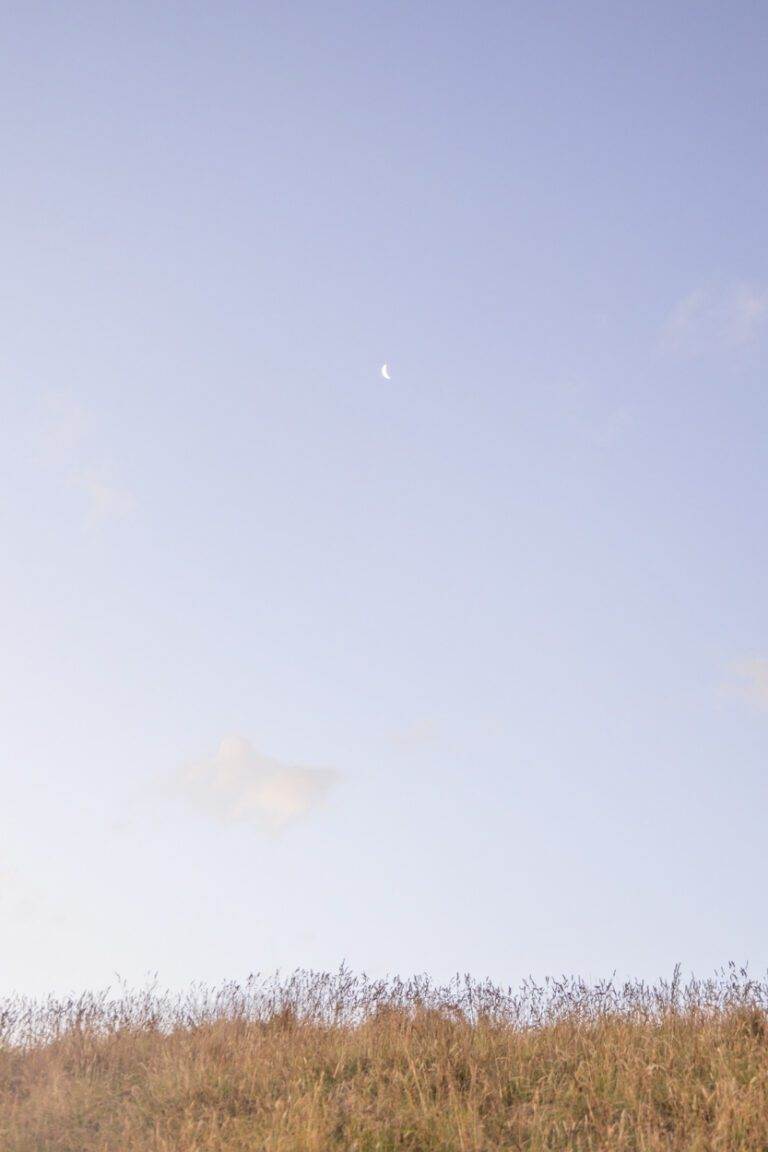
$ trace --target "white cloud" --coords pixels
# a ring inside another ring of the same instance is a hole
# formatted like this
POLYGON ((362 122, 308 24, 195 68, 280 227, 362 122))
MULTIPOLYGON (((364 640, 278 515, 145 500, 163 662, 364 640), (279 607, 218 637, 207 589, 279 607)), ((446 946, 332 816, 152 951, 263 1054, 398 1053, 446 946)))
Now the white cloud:
POLYGON ((754 657, 737 664, 734 670, 738 678, 738 693, 748 700, 757 708, 768 711, 768 657, 754 657))
POLYGON ((270 830, 276 831, 308 814, 322 802, 338 777, 334 770, 288 765, 256 751, 247 739, 231 735, 223 740, 215 757, 188 766, 181 774, 179 784, 183 793, 199 807, 219 820, 254 823, 270 830))
POLYGON ((664 343, 675 352, 694 354, 704 353, 715 348, 734 348, 743 347, 755 342, 768 322, 768 288, 746 283, 725 287, 695 290, 679 301, 672 310, 664 328, 664 343))
POLYGON ((108 483, 98 471, 92 468, 83 468, 70 471, 70 482, 87 494, 93 514, 100 519, 129 517, 135 510, 138 503, 132 493, 108 483))

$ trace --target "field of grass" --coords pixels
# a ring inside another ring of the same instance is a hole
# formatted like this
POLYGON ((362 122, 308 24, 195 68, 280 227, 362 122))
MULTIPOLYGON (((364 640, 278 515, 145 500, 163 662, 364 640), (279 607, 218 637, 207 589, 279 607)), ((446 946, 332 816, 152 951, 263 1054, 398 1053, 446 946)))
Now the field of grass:
POLYGON ((564 1150, 768 1150, 768 986, 732 968, 707 982, 587 986, 575 980, 525 984, 518 993, 463 979, 439 988, 424 980, 376 982, 341 972, 331 975, 306 974, 172 996, 153 990, 33 1003, 16 998, 0 1004, 0 1149, 4 1152, 369 1152, 490 1152, 497 1149, 564 1150))

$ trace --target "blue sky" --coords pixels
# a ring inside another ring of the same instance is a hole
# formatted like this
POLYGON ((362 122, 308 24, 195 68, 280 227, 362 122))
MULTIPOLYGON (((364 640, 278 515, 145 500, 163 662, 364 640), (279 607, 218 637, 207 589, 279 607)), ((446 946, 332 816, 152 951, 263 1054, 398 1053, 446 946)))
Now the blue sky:
POLYGON ((704 975, 730 959, 767 967, 765 812, 768 739, 768 416, 767 13, 753 3, 611 4, 94 4, 10 4, 0 18, 2 306, 0 310, 0 985, 31 992, 141 979, 151 971, 171 985, 301 965, 447 976, 459 970, 514 983, 527 973, 659 975, 677 962, 704 975))

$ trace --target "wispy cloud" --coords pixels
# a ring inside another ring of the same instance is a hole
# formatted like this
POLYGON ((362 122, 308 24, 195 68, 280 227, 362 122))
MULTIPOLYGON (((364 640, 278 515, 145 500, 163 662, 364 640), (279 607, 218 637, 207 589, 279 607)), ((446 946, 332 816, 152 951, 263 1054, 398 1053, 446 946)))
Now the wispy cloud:
POLYGON ((0 868, 0 925, 3 921, 16 925, 45 921, 56 924, 64 921, 60 914, 53 912, 44 899, 27 883, 22 878, 16 870, 11 868, 0 868))
POLYGON ((0 917, 13 924, 26 923, 35 917, 38 911, 35 901, 29 896, 19 892, 16 886, 7 881, 3 883, 4 878, 0 877, 0 917))
POLYGON ((100 520, 125 518, 133 513, 137 506, 136 498, 129 490, 113 482, 108 469, 101 463, 96 462, 92 443, 91 424, 85 409, 66 394, 56 393, 46 397, 37 454, 38 462, 50 470, 60 482, 80 491, 85 497, 90 511, 94 519, 100 520))
POLYGON ((72 466, 72 461, 80 455, 88 433, 89 423, 84 409, 67 394, 59 392, 47 393, 44 398, 37 457, 40 463, 64 472, 72 466))
POLYGON ((677 302, 672 309, 664 327, 663 340, 666 347, 675 352, 694 355, 706 352, 716 347, 733 349, 748 346, 759 338, 768 324, 768 288, 753 284, 741 283, 727 287, 696 289, 677 302))
POLYGON ((613 448, 624 441, 635 420, 635 409, 627 404, 621 404, 600 414, 578 414, 571 419, 571 426, 574 436, 580 444, 589 449, 603 450, 613 448))
POLYGON ((763 289, 750 285, 741 285, 734 292, 730 309, 728 335, 732 342, 739 344, 749 343, 763 331, 768 321, 768 289, 763 289))
POLYGON ((222 741, 216 755, 212 758, 189 765, 181 773, 178 782, 181 791, 202 810, 220 821, 252 823, 268 830, 277 831, 305 816, 320 805, 337 779, 337 773, 330 769, 289 765, 258 752, 246 738, 230 735, 222 741))
POLYGON ((391 743, 399 748, 409 750, 434 744, 438 738, 438 726, 431 717, 423 717, 415 720, 406 726, 393 732, 390 737, 391 743))
POLYGON ((131 492, 108 483, 103 475, 93 468, 77 469, 71 471, 69 475, 70 483, 81 490, 87 495, 92 512, 97 519, 123 518, 132 515, 137 506, 137 501, 131 492))
POLYGON ((758 709, 768 711, 768 657, 753 657, 736 664, 733 670, 736 677, 736 689, 739 695, 746 699, 758 709))

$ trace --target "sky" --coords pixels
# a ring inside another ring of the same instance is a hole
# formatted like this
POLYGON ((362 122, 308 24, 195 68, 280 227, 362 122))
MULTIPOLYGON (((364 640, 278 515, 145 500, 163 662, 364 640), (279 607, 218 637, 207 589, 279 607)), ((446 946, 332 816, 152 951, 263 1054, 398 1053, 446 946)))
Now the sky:
POLYGON ((0 991, 36 994, 157 978, 171 988, 299 967, 448 977, 460 971, 514 985, 529 974, 669 976, 674 964, 704 976, 730 961, 768 969, 766 808, 768 803, 768 212, 768 9, 756 3, 371 2, 58 4, 25 0, 0 13, 0 991))

